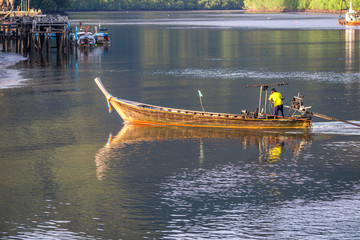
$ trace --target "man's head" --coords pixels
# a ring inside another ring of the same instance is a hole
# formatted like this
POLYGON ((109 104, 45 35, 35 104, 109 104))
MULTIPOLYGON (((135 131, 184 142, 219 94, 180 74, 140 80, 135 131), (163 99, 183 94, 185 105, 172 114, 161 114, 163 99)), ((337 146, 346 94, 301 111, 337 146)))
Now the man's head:
POLYGON ((277 92, 275 88, 273 88, 272 90, 271 88, 271 93, 277 92))

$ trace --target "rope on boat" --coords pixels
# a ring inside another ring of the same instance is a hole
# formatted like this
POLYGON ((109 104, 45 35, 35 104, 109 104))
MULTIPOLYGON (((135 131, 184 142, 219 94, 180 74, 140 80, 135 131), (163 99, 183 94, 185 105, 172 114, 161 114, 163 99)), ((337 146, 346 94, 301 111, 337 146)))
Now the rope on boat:
POLYGON ((107 100, 109 112, 110 114, 112 111, 112 109, 110 101, 112 97, 112 96, 110 93, 107 97, 107 100))
POLYGON ((99 77, 96 77, 94 80, 95 82, 102 92, 106 97, 108 105, 109 113, 113 112, 112 111, 112 109, 110 101, 112 97, 111 93, 110 95, 109 93, 104 87, 99 77))

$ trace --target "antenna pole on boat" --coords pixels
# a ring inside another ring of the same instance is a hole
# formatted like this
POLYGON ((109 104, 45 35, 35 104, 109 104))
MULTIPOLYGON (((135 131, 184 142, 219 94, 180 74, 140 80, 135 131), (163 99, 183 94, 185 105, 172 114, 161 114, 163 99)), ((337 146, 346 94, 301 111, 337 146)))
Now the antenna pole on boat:
POLYGON ((262 96, 263 86, 260 86, 259 102, 259 104, 258 110, 261 114, 261 100, 262 96))
MULTIPOLYGON (((268 91, 265 91, 265 95, 264 108, 264 114, 266 112, 267 106, 268 92, 268 91)), ((267 88, 265 89, 267 90, 267 88)))

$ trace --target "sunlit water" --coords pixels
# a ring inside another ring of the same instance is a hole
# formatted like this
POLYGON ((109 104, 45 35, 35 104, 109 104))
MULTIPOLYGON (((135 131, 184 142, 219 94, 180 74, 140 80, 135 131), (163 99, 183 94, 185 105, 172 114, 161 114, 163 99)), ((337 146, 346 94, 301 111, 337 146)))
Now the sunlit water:
POLYGON ((201 109, 197 90, 201 88, 205 110, 236 113, 243 109, 254 110, 258 105, 258 89, 244 87, 249 84, 286 82, 290 84, 279 88, 288 104, 292 96, 302 93, 305 97, 303 102, 314 111, 360 124, 359 63, 359 28, 337 26, 337 15, 315 14, 262 14, 190 12, 110 12, 106 13, 71 13, 69 17, 73 24, 81 23, 106 27, 112 39, 111 45, 88 50, 73 49, 69 60, 58 58, 55 49, 49 61, 29 64, 24 57, 11 53, 0 53, 0 164, 0 239, 269 239, 360 239, 360 199, 359 190, 360 128, 337 121, 329 122, 315 117, 311 130, 275 130, 255 131, 138 126, 125 124, 115 112, 109 114, 106 100, 94 83, 93 78, 99 76, 112 95, 127 99, 159 105, 197 110, 201 109))
POLYGON ((13 67, 18 62, 26 60, 26 58, 21 56, 21 55, 13 53, 6 53, 0 52, 0 87, 1 89, 14 87, 22 85, 26 79, 22 77, 21 73, 23 72, 13 67))

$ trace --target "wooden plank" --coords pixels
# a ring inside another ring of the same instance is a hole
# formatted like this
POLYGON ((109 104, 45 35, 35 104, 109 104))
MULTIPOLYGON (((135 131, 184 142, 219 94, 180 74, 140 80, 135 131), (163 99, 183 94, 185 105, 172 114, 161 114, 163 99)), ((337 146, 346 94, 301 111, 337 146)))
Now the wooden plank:
POLYGON ((262 87, 277 86, 288 85, 288 83, 284 82, 280 83, 270 84, 264 84, 250 85, 246 85, 247 89, 249 87, 262 87))

